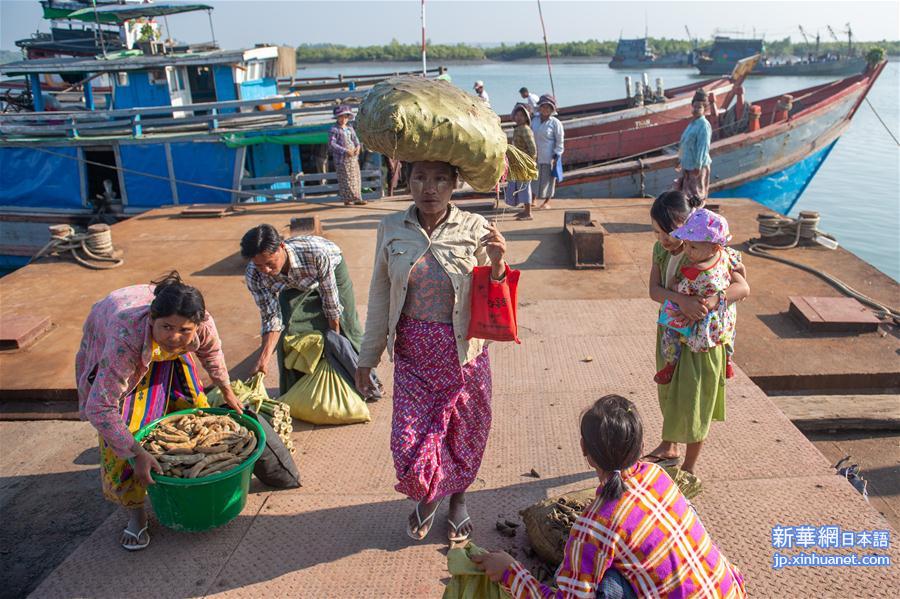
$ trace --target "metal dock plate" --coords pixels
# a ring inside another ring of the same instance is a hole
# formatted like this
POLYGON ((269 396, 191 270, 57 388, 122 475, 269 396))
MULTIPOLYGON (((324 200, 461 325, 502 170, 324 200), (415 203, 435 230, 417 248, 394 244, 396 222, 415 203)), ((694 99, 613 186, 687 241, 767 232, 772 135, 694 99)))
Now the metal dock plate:
POLYGON ((292 217, 290 223, 290 236, 307 235, 322 236, 323 232, 322 226, 318 215, 314 215, 309 217, 292 217))
POLYGON ((570 250, 572 264, 575 269, 605 269, 604 254, 604 238, 608 233, 605 228, 592 219, 589 211, 565 211, 564 216, 564 225, 563 232, 570 250))
POLYGON ((50 317, 45 315, 5 315, 0 318, 0 350, 12 350, 23 349, 31 345, 52 328, 50 317))
POLYGON ((881 321, 868 309, 854 298, 832 297, 790 296, 790 303, 789 312, 807 331, 815 333, 825 332, 838 333, 859 333, 876 332, 881 321))

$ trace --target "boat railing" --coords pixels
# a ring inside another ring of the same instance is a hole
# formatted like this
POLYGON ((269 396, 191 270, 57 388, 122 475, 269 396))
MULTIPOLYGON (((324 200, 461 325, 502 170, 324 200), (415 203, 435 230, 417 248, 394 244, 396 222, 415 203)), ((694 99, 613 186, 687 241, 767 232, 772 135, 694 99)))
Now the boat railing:
POLYGON ((97 111, 66 111, 6 114, 0 115, 0 137, 13 142, 17 137, 63 138, 75 139, 100 135, 129 138, 138 138, 155 133, 217 134, 239 130, 249 130, 317 123, 324 125, 331 120, 331 106, 301 106, 298 96, 277 95, 258 99, 187 104, 178 106, 163 106, 97 111))
MULTIPOLYGON (((301 77, 282 77, 278 79, 279 83, 305 84, 306 83, 318 84, 329 83, 337 83, 353 81, 364 81, 374 79, 382 79, 399 75, 406 75, 421 74, 421 70, 410 70, 406 71, 397 71, 382 73, 372 73, 349 75, 339 74, 335 76, 301 77)), ((441 66, 432 68, 426 70, 427 74, 443 74, 448 68, 441 66)))
MULTIPOLYGON (((337 199, 339 189, 337 172, 308 173, 272 177, 242 178, 240 182, 240 194, 235 194, 235 202, 273 202, 286 201, 325 202, 337 199)), ((361 169, 361 186, 363 199, 369 200, 383 197, 382 173, 380 167, 380 160, 377 159, 376 168, 361 169)))

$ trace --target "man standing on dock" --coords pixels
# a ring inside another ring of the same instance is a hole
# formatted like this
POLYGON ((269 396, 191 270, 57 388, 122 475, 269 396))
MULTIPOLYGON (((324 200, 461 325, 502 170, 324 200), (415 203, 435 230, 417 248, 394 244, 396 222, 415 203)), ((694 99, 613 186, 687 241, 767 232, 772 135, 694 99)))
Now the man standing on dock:
MULTIPOLYGON (((303 334, 317 330, 323 332, 330 329, 346 337, 358 352, 363 332, 357 316, 352 282, 340 248, 331 241, 315 236, 301 236, 285 239, 270 224, 261 224, 247 231, 241 241, 241 255, 250 261, 245 274, 247 286, 260 311, 262 326, 262 344, 253 372, 267 372, 270 358, 277 348, 280 358, 281 348, 279 341, 284 334, 303 334)), ((289 388, 293 378, 279 359, 280 385, 282 393, 289 388)))
POLYGON ((474 83, 474 89, 476 96, 480 98, 489 107, 491 106, 490 101, 489 95, 486 91, 484 87, 484 81, 479 80, 474 83))
POLYGON ((539 99, 538 95, 529 91, 527 87, 522 87, 519 91, 520 95, 523 100, 523 103, 527 104, 530 112, 530 116, 533 117, 539 116, 539 111, 538 107, 539 99))
POLYGON ((555 194, 556 182, 562 178, 562 166, 561 161, 564 148, 564 129, 562 123, 554 115, 557 109, 555 97, 550 94, 545 94, 540 97, 538 104, 540 116, 532 120, 532 125, 537 151, 538 179, 535 199, 544 199, 539 209, 549 209, 551 200, 555 194))

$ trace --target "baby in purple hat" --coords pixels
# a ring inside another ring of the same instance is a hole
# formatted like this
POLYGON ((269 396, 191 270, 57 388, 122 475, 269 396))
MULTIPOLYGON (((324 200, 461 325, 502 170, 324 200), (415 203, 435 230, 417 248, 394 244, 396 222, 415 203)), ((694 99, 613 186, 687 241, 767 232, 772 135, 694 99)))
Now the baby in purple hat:
POLYGON ((672 232, 672 237, 683 240, 685 260, 680 268, 676 290, 679 294, 706 297, 720 296, 716 309, 711 309, 703 319, 692 323, 686 320, 676 305, 667 300, 661 309, 659 323, 666 327, 661 340, 661 348, 666 365, 654 376, 655 383, 663 385, 668 384, 673 377, 683 342, 694 352, 705 352, 719 345, 724 345, 726 350, 726 378, 734 376, 731 360, 735 335, 736 309, 734 304, 729 306, 723 293, 731 284, 731 273, 741 262, 740 253, 726 246, 731 237, 727 220, 717 213, 704 209, 699 209, 692 213, 683 226, 672 232))

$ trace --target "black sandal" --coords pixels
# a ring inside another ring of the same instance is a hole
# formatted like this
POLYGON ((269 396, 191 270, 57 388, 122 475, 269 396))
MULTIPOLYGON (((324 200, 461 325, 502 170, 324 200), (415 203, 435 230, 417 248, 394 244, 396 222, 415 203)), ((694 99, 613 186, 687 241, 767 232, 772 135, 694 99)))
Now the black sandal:
POLYGON ((657 455, 651 452, 641 457, 640 460, 646 462, 658 465, 661 467, 674 466, 678 466, 681 460, 681 456, 671 457, 669 458, 657 455))

